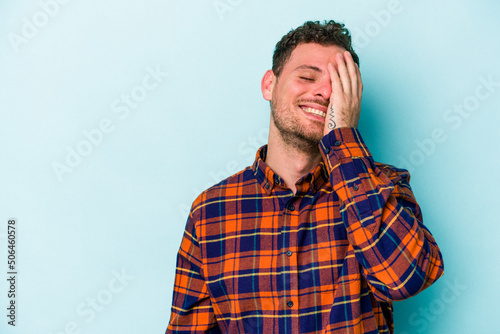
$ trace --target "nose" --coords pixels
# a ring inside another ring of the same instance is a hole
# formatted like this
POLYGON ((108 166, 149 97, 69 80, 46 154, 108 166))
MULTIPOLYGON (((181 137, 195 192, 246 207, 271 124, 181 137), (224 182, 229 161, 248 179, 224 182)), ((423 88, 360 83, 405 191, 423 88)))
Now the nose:
POLYGON ((318 97, 321 97, 326 100, 329 100, 332 93, 332 87, 330 79, 328 76, 326 76, 316 83, 314 91, 314 95, 318 97))

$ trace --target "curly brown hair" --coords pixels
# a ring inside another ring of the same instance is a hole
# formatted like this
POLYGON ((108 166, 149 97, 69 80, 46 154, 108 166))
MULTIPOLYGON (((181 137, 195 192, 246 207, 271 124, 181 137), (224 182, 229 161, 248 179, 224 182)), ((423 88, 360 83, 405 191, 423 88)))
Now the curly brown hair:
POLYGON ((359 56, 353 51, 350 32, 343 23, 339 23, 332 20, 328 21, 324 20, 324 24, 318 21, 306 21, 303 25, 293 29, 283 37, 276 45, 273 56, 273 61, 272 70, 278 78, 284 66, 290 57, 293 51, 298 45, 306 43, 316 43, 325 46, 336 45, 342 47, 350 52, 355 63, 359 65, 359 56))

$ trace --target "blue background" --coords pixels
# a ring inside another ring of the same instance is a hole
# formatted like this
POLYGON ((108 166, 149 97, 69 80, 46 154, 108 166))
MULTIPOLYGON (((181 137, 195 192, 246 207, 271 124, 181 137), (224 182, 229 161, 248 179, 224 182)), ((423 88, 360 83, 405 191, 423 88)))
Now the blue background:
POLYGON ((83 1, 44 0, 38 1, 2 1, 0 5, 0 209, 0 268, 7 273, 7 219, 17 218, 18 273, 16 328, 7 325, 7 280, 0 282, 0 333, 163 333, 169 320, 176 257, 189 207, 200 191, 252 163, 256 149, 266 142, 269 123, 269 105, 260 94, 260 78, 270 66, 275 43, 291 29, 308 20, 334 19, 345 23, 352 32, 365 86, 359 128, 376 160, 411 169, 413 190, 423 209, 425 223, 437 239, 445 259, 445 274, 435 285, 410 300, 395 303, 395 333, 500 333, 496 324, 498 297, 498 200, 500 75, 498 42, 500 3, 493 1, 283 1, 216 0, 202 1, 83 1))

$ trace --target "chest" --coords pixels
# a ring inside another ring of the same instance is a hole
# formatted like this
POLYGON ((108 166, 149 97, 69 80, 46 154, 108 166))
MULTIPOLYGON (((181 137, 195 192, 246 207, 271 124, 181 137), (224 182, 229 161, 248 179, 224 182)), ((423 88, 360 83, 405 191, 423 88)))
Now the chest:
POLYGON ((226 299, 232 296, 237 300, 246 295, 255 297, 268 296, 272 299, 288 295, 293 291, 332 292, 340 275, 349 247, 346 231, 342 219, 342 208, 334 193, 320 192, 313 195, 298 196, 274 196, 254 198, 249 197, 217 204, 206 208, 207 216, 200 232, 204 237, 200 244, 204 260, 204 272, 209 290, 214 298, 226 299))

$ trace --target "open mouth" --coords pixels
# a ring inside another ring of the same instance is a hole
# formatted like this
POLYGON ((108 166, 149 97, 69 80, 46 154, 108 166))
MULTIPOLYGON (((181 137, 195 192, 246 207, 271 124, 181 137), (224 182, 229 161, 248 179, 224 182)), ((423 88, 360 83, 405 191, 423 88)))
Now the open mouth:
POLYGON ((320 110, 313 108, 304 106, 300 106, 302 110, 303 110, 308 113, 320 116, 324 118, 326 117, 326 112, 324 112, 320 110))

